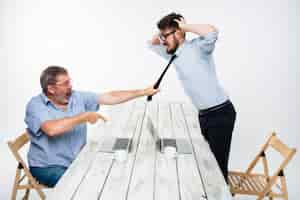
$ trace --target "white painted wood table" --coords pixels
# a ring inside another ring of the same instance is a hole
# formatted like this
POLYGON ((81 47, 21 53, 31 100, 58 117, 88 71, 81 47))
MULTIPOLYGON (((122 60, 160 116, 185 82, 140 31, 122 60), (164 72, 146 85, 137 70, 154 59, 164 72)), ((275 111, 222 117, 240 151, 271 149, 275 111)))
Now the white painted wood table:
POLYGON ((112 106, 108 113, 111 121, 88 127, 88 133, 90 137, 87 143, 53 190, 49 191, 46 199, 61 200, 77 199, 102 200, 173 200, 199 200, 203 199, 214 200, 223 200, 232 199, 228 188, 215 159, 208 146, 201 134, 196 111, 192 105, 180 103, 154 102, 147 103, 139 100, 133 102, 112 106), (150 119, 160 137, 167 138, 183 139, 187 141, 192 150, 190 154, 180 154, 175 158, 170 158, 156 149, 155 141, 150 132, 149 123, 150 119), (112 137, 132 138, 132 148, 125 161, 121 162, 115 159, 113 153, 107 153, 98 150, 104 145, 103 142, 112 137))

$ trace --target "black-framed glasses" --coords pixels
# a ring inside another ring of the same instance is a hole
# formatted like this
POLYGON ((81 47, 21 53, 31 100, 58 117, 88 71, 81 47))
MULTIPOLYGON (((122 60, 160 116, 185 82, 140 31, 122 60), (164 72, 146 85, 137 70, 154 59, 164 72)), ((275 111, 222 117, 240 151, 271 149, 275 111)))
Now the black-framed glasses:
POLYGON ((67 80, 59 82, 57 82, 53 85, 65 87, 71 86, 73 81, 71 80, 73 79, 67 79, 67 80))
POLYGON ((175 30, 172 31, 168 33, 164 34, 161 33, 159 36, 159 37, 162 41, 166 41, 167 37, 175 33, 177 31, 175 30))

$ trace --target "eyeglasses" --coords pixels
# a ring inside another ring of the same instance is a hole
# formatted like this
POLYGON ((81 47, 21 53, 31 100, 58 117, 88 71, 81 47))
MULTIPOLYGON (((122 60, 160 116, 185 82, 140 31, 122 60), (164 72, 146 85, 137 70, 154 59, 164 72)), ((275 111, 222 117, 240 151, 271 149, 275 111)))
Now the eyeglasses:
POLYGON ((72 85, 72 80, 70 79, 67 80, 55 83, 56 87, 57 86, 67 87, 72 85))
POLYGON ((159 36, 159 37, 162 41, 166 41, 168 36, 169 36, 175 33, 177 31, 175 30, 172 31, 168 33, 164 34, 161 33, 159 36))

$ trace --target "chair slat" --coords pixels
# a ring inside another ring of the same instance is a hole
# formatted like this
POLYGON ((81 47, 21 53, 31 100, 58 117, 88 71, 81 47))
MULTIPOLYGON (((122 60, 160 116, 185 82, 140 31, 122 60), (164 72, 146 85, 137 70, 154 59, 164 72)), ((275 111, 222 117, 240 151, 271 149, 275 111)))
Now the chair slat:
POLYGON ((24 145, 29 141, 29 137, 28 133, 24 132, 26 133, 24 133, 17 137, 14 141, 10 141, 8 142, 10 146, 10 147, 13 151, 17 151, 24 145))
POLYGON ((252 190, 248 184, 247 183, 247 177, 243 177, 243 179, 241 176, 241 182, 242 186, 244 189, 244 190, 248 191, 252 191, 252 190))
POLYGON ((276 150, 279 152, 280 152, 280 154, 286 158, 290 154, 292 150, 285 144, 279 140, 276 136, 275 137, 274 135, 270 141, 270 146, 271 146, 276 150))
POLYGON ((253 184, 254 186, 255 184, 256 191, 259 192, 263 190, 263 188, 257 183, 253 177, 250 178, 250 179, 253 184))
POLYGON ((253 180, 249 177, 247 177, 247 183, 250 187, 252 191, 254 191, 258 192, 258 191, 254 183, 253 184, 253 180))

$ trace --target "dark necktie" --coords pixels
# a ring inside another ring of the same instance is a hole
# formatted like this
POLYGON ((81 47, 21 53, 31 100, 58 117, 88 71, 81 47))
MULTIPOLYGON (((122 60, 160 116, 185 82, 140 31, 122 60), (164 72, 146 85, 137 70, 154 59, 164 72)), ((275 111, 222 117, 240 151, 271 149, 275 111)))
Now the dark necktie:
MULTIPOLYGON (((165 68, 163 72, 160 76, 159 78, 154 85, 154 89, 158 89, 161 82, 166 72, 173 61, 177 56, 175 54, 173 55, 172 56, 168 64, 165 68)), ((147 101, 151 101, 152 99, 152 95, 151 95, 147 97, 147 101)))

